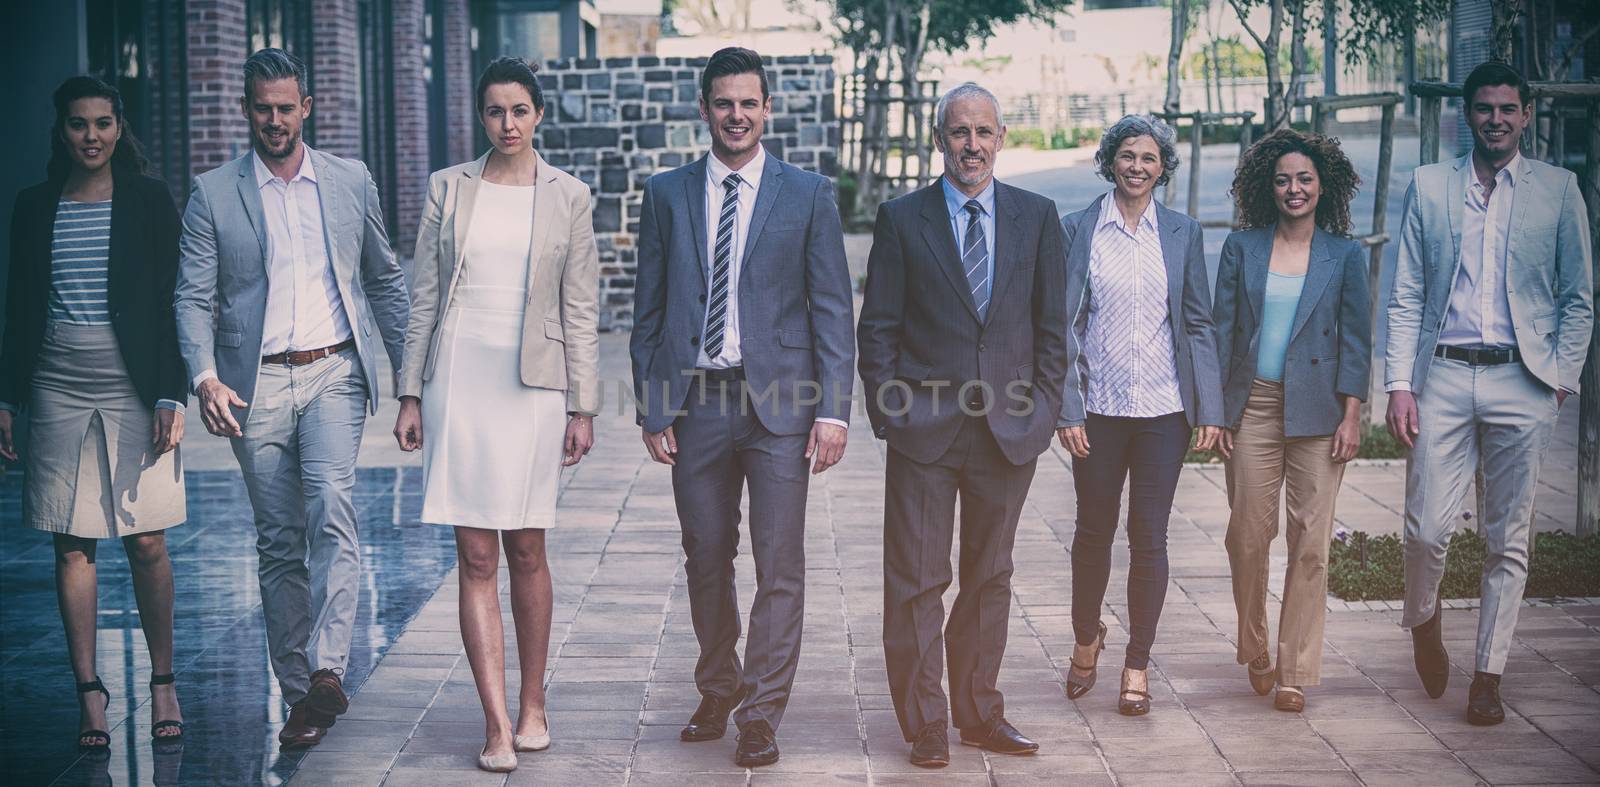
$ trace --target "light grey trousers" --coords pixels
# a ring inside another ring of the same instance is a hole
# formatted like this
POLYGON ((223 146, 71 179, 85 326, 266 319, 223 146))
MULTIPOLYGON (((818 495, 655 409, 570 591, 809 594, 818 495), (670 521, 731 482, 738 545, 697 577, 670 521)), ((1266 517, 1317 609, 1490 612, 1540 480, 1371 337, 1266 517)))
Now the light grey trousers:
POLYGON ((1401 626, 1410 628, 1426 622, 1434 613, 1450 536, 1464 520, 1461 515, 1481 455, 1485 473, 1485 511, 1474 512, 1488 549, 1482 580, 1475 670, 1498 674, 1504 671, 1526 583, 1534 497, 1540 466, 1549 444, 1558 414, 1555 391, 1534 378, 1520 363, 1480 366, 1443 358, 1433 358, 1424 389, 1417 399, 1420 431, 1408 461, 1404 526, 1406 594, 1401 626))
POLYGON ((367 392, 359 360, 353 348, 302 366, 262 365, 242 435, 231 442, 243 474, 256 523, 259 581, 271 662, 285 701, 293 706, 306 696, 312 671, 346 666, 359 592, 360 558, 353 496, 357 455, 366 414, 367 392))

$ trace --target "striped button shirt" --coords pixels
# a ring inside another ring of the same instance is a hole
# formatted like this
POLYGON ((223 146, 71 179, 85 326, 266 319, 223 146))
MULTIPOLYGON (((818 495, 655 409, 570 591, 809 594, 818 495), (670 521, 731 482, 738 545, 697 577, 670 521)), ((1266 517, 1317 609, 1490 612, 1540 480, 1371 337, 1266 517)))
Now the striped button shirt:
POLYGON ((1154 200, 1147 206, 1132 234, 1128 232, 1112 195, 1105 196, 1091 245, 1085 355, 1088 368, 1087 410, 1100 415, 1120 417, 1157 417, 1184 410, 1178 384, 1168 292, 1168 278, 1161 246, 1154 200))
POLYGON ((47 315, 51 320, 84 325, 110 325, 109 294, 109 253, 112 204, 110 200, 98 202, 76 202, 63 199, 59 202, 53 229, 51 283, 47 315))

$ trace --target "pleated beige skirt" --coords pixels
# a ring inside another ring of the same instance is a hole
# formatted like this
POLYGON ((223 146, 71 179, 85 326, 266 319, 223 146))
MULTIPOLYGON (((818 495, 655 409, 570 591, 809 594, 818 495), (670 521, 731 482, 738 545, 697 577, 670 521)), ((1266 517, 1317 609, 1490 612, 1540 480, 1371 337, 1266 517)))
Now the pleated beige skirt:
POLYGON ((28 445, 25 460, 24 522, 32 528, 86 538, 120 537, 163 530, 186 520, 185 488, 179 448, 158 457, 154 450, 154 414, 138 395, 127 372, 112 327, 50 321, 47 326, 33 381, 28 445))

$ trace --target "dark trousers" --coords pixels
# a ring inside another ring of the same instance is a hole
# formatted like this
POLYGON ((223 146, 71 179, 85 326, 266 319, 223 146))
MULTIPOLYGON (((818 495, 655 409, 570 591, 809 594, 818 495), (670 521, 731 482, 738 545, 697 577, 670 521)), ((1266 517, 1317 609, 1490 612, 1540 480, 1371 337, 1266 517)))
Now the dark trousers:
POLYGON ((1088 413, 1086 425, 1090 456, 1072 461, 1077 503, 1077 524, 1072 547, 1072 618, 1076 642, 1083 646, 1094 643, 1111 569, 1111 554, 1125 480, 1131 479, 1128 519, 1130 562, 1127 596, 1130 637, 1124 657, 1127 669, 1146 670, 1168 584, 1167 538, 1169 515, 1191 432, 1184 412, 1149 418, 1120 418, 1088 413))
POLYGON ((891 695, 903 734, 909 742, 929 722, 945 723, 948 711, 958 728, 976 728, 1004 713, 1004 700, 996 685, 1007 638, 1014 535, 1037 461, 1015 466, 1006 459, 982 418, 966 418, 952 446, 935 463, 921 464, 890 448, 886 471, 883 640, 891 695), (942 595, 952 580, 950 558, 958 498, 960 506, 959 592, 946 625, 942 595), (940 682, 946 660, 949 666, 950 697, 948 703, 940 682))
POLYGON ((733 717, 740 726, 761 718, 777 729, 793 683, 801 644, 805 579, 804 526, 809 474, 804 453, 809 435, 774 435, 762 425, 742 380, 724 384, 695 382, 673 427, 678 448, 671 474, 684 547, 691 620, 701 651, 694 674, 699 692, 725 698, 742 689, 746 695, 733 717), (741 496, 749 485, 750 537, 756 569, 756 585, 743 666, 736 649, 741 627, 733 564, 738 549, 741 496))

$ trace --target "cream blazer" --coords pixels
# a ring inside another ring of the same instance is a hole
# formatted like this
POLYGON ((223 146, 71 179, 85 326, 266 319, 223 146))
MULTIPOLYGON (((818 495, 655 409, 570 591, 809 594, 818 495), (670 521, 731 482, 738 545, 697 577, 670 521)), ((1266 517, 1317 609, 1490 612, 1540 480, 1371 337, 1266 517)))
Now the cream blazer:
MULTIPOLYGON (((520 353, 520 379, 526 386, 566 391, 568 412, 598 415, 600 396, 598 380, 598 253, 592 226, 592 208, 588 186, 539 157, 535 185, 532 241, 528 256, 529 274, 520 353)), ((487 159, 489 155, 433 173, 429 179, 427 202, 416 242, 411 309, 397 396, 421 397, 423 383, 434 375, 442 322, 447 315, 464 258, 475 198, 487 159)))

